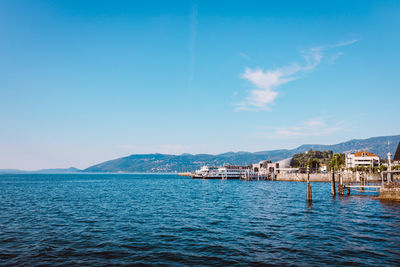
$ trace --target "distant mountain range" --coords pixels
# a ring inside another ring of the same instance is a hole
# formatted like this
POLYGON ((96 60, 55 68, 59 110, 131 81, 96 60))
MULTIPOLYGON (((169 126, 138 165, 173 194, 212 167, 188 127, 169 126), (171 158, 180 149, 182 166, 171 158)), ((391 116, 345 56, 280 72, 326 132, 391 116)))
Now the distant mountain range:
POLYGON ((71 168, 67 168, 49 169, 45 169, 29 171, 14 169, 0 169, 0 174, 5 174, 3 173, 10 174, 23 174, 28 173, 47 174, 54 174, 73 173, 79 172, 83 171, 73 167, 69 167, 71 168))
POLYGON ((388 142, 390 142, 390 151, 393 156, 400 141, 400 135, 395 136, 388 136, 376 137, 365 139, 356 139, 333 145, 326 145, 310 144, 302 145, 294 149, 287 149, 266 151, 254 152, 230 152, 217 155, 205 154, 185 154, 179 155, 157 154, 134 154, 129 156, 108 161, 80 170, 73 167, 65 169, 45 169, 34 171, 26 171, 11 169, 0 169, 0 174, 4 173, 13 174, 35 173, 42 174, 55 174, 85 172, 109 172, 114 173, 123 172, 158 173, 177 172, 194 171, 204 165, 211 165, 218 166, 226 164, 237 165, 248 165, 253 163, 257 163, 262 160, 268 160, 277 161, 291 157, 295 154, 304 152, 311 149, 325 151, 331 150, 336 153, 344 153, 365 150, 376 154, 382 158, 386 158, 388 150, 388 142))
POLYGON ((190 154, 175 155, 159 154, 134 154, 129 156, 108 161, 87 168, 82 172, 146 172, 150 173, 194 171, 204 165, 212 165, 219 166, 224 164, 239 165, 246 165, 268 159, 268 160, 277 161, 291 157, 295 154, 304 152, 311 149, 316 150, 331 150, 336 153, 354 152, 364 150, 374 153, 385 159, 388 151, 388 142, 390 142, 390 152, 394 154, 400 139, 400 135, 388 136, 376 137, 365 139, 356 139, 333 145, 325 145, 311 144, 303 145, 291 150, 287 149, 255 152, 254 153, 246 152, 230 152, 218 155, 202 154, 198 154, 194 155, 190 154))

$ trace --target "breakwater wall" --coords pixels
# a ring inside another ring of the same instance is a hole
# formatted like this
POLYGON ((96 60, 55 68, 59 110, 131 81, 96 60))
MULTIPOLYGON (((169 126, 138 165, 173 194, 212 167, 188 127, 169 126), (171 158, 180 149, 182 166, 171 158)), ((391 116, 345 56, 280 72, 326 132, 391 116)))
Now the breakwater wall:
MULTIPOLYGON (((381 181, 381 177, 380 174, 367 174, 354 173, 350 174, 343 174, 343 182, 347 183, 350 182, 360 182, 364 176, 366 178, 365 181, 370 181, 372 182, 377 181, 381 181)), ((307 181, 307 173, 281 173, 275 175, 275 180, 280 181, 292 181, 303 182, 307 181)), ((310 173, 310 182, 331 182, 331 173, 310 173)), ((339 182, 339 177, 336 173, 335 178, 336 182, 339 182)))
POLYGON ((390 200, 400 201, 400 184, 396 184, 398 185, 392 185, 386 186, 380 189, 379 199, 384 200, 390 200))

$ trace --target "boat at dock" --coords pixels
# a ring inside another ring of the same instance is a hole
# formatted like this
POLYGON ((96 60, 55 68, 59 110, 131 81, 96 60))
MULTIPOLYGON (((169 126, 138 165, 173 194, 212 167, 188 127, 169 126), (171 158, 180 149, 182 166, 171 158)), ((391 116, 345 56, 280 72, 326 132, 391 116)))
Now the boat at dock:
POLYGON ((180 176, 189 176, 195 179, 245 179, 249 177, 252 177, 256 175, 250 166, 241 166, 225 165, 220 167, 212 166, 204 166, 199 170, 194 171, 196 172, 186 173, 181 173, 180 176))

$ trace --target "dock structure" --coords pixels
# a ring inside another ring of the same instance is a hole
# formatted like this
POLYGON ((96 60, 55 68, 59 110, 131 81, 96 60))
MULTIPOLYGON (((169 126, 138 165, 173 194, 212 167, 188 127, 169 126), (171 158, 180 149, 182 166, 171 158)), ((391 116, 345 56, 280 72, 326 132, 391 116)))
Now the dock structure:
MULTIPOLYGON (((400 174, 400 170, 394 170, 392 167, 392 162, 391 158, 392 154, 389 152, 387 153, 388 161, 388 168, 386 171, 380 172, 381 179, 375 181, 375 184, 368 183, 367 173, 363 172, 357 172, 358 176, 358 180, 356 183, 352 182, 344 183, 342 174, 339 171, 337 174, 339 177, 338 192, 339 196, 343 196, 346 189, 348 195, 350 195, 351 191, 352 190, 364 193, 367 192, 379 192, 379 199, 396 200, 400 200, 400 183, 395 181, 396 177, 396 174, 400 174)), ((331 179, 332 183, 331 190, 333 196, 335 194, 335 184, 334 186, 335 179, 334 177, 335 173, 333 169, 332 171, 331 179)), ((394 162, 400 163, 400 142, 396 152, 398 156, 394 158, 394 162)))
MULTIPOLYGON (((343 174, 339 172, 331 172, 329 176, 331 181, 331 194, 334 198, 336 195, 335 180, 338 180, 338 194, 339 196, 350 195, 352 191, 363 193, 374 193, 379 192, 379 200, 400 201, 400 183, 387 179, 387 174, 400 174, 400 170, 393 170, 389 171, 381 172, 382 181, 375 181, 376 184, 369 183, 364 175, 360 175, 360 180, 356 182, 348 182, 344 183, 343 174), (334 178, 338 176, 338 179, 334 178)), ((223 177, 219 176, 215 177, 209 176, 204 176, 200 175, 195 172, 185 172, 177 174, 180 176, 187 176, 196 179, 217 179, 222 180, 233 179, 246 181, 263 180, 274 180, 274 175, 253 174, 249 172, 246 173, 237 177, 223 177)), ((307 173, 307 178, 305 181, 307 185, 306 200, 308 204, 312 203, 312 196, 310 176, 309 170, 307 173)))
MULTIPOLYGON (((352 191, 357 191, 362 193, 379 192, 379 199, 400 200, 400 182, 397 181, 400 173, 396 168, 392 168, 391 153, 388 153, 388 167, 386 171, 379 171, 375 173, 364 171, 349 172, 347 169, 343 169, 339 166, 332 167, 330 172, 310 172, 309 165, 306 171, 293 168, 289 168, 285 165, 265 160, 258 163, 244 166, 226 165, 220 167, 214 166, 204 166, 199 170, 192 172, 184 172, 177 174, 180 176, 187 176, 196 179, 207 179, 224 180, 233 179, 247 181, 261 180, 282 181, 291 181, 306 182, 307 186, 306 199, 308 203, 312 202, 311 182, 331 182, 331 194, 334 199, 338 193, 339 196, 350 195, 352 191), (336 192, 336 182, 337 183, 337 194, 336 192)), ((400 163, 400 155, 392 161, 396 164, 400 163)), ((398 149, 396 154, 400 154, 400 143, 398 149)))
POLYGON ((223 180, 232 179, 249 181, 256 180, 272 180, 273 177, 271 176, 259 174, 245 174, 238 176, 232 177, 224 175, 218 176, 209 176, 193 173, 195 172, 185 172, 183 173, 178 173, 178 176, 185 176, 190 177, 194 179, 218 179, 223 180))
POLYGON ((386 186, 380 189, 379 198, 380 200, 399 201, 400 201, 400 184, 393 183, 391 184, 386 186))
MULTIPOLYGON (((389 170, 381 172, 381 177, 382 177, 381 181, 375 184, 368 184, 366 179, 363 174, 360 177, 360 181, 356 184, 352 183, 344 184, 342 186, 343 190, 347 190, 347 194, 349 195, 351 190, 362 192, 379 192, 379 199, 385 198, 385 195, 389 195, 390 199, 394 199, 397 194, 397 200, 400 200, 400 184, 394 181, 394 174, 400 174, 400 170, 389 170)), ((340 193, 340 184, 343 183, 339 180, 340 181, 338 187, 339 195, 344 195, 340 193)))
POLYGON ((183 173, 178 173, 178 176, 184 176, 191 177, 193 173, 191 172, 181 172, 183 173))
POLYGON ((347 190, 347 194, 350 195, 350 190, 353 189, 354 191, 363 192, 380 192, 380 189, 383 187, 380 185, 346 185, 342 187, 347 190), (366 189, 376 189, 374 190, 364 190, 366 189))

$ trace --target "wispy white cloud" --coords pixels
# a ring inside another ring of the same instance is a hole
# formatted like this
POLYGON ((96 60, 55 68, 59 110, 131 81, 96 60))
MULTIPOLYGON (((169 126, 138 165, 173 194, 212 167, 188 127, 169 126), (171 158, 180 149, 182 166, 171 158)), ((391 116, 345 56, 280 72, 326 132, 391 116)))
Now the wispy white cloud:
POLYGON ((285 138, 297 138, 322 136, 326 136, 334 133, 338 131, 344 130, 343 125, 342 127, 343 122, 340 122, 327 124, 323 118, 317 117, 318 118, 313 118, 303 122, 298 125, 291 126, 287 127, 282 127, 273 129, 272 134, 274 137, 285 138))
POLYGON ((251 57, 245 53, 241 52, 243 53, 238 54, 243 58, 249 60, 251 60, 251 57))
POLYGON ((335 63, 336 60, 340 57, 344 55, 344 53, 342 52, 338 52, 332 55, 328 58, 328 64, 332 64, 335 63))
POLYGON ((278 92, 274 90, 279 86, 285 84, 295 79, 292 75, 300 71, 302 67, 296 64, 292 64, 291 66, 279 69, 263 71, 263 70, 259 68, 255 69, 246 68, 245 72, 240 76, 243 78, 250 81, 252 83, 258 88, 256 89, 250 90, 248 95, 245 100, 237 104, 236 111, 245 110, 269 110, 268 104, 273 103, 278 94, 278 92))
MULTIPOLYGON (((256 88, 249 91, 245 99, 240 102, 235 104, 236 108, 236 111, 250 110, 251 111, 270 110, 270 105, 273 104, 279 93, 277 89, 281 86, 299 78, 304 74, 313 70, 320 65, 324 57, 324 53, 328 50, 339 47, 350 45, 358 41, 357 39, 338 43, 333 45, 313 47, 301 53, 304 62, 301 64, 295 62, 287 66, 279 68, 267 70, 260 68, 251 69, 247 67, 240 77, 251 82, 256 88)), ((338 58, 341 54, 337 54, 338 58)))
POLYGON ((304 125, 308 127, 319 127, 324 125, 325 124, 323 120, 321 119, 323 118, 317 117, 319 118, 314 118, 304 122, 304 125))
POLYGON ((352 39, 350 40, 345 41, 341 42, 340 42, 332 46, 332 48, 335 47, 340 47, 350 45, 355 43, 359 41, 359 39, 352 39))

